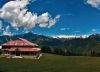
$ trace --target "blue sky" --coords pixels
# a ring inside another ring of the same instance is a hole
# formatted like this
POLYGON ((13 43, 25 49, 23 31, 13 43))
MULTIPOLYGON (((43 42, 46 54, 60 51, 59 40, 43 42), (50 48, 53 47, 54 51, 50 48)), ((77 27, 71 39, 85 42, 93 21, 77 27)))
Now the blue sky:
MULTIPOLYGON (((33 2, 29 2, 31 3, 27 5, 28 12, 29 11, 33 13, 38 13, 36 14, 40 15, 47 12, 51 15, 52 18, 54 18, 58 15, 60 15, 60 17, 53 26, 49 28, 47 27, 40 27, 37 25, 34 27, 28 30, 29 31, 31 31, 38 34, 49 35, 70 35, 74 34, 79 35, 95 33, 100 33, 100 11, 99 9, 100 5, 100 1, 96 2, 97 0, 93 3, 90 3, 94 0, 89 0, 91 1, 87 3, 88 0, 36 0, 33 2)), ((9 33, 14 34, 20 34, 25 32, 23 28, 21 27, 20 26, 18 30, 15 30, 10 24, 10 23, 5 20, 6 19, 0 18, 2 22, 2 26, 3 30, 0 31, 1 36, 3 34, 5 33, 3 33, 6 29, 6 31, 9 30, 9 33), (8 24, 9 26, 7 29, 8 24)), ((10 1, 11 0, 0 0, 0 8, 2 8, 6 3, 10 1)))

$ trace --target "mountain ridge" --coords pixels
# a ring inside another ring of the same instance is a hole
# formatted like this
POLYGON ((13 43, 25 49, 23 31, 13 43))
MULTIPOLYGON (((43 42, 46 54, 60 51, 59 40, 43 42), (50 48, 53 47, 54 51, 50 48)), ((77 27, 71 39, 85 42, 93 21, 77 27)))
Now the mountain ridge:
POLYGON ((2 44, 8 41, 16 39, 18 37, 24 38, 32 42, 37 44, 42 48, 42 52, 57 54, 64 55, 89 55, 96 56, 100 56, 100 34, 93 34, 86 38, 74 38, 70 39, 66 38, 53 38, 49 36, 40 35, 29 32, 30 33, 20 34, 21 35, 7 36, 8 35, 4 36, 0 36, 0 44, 2 44))

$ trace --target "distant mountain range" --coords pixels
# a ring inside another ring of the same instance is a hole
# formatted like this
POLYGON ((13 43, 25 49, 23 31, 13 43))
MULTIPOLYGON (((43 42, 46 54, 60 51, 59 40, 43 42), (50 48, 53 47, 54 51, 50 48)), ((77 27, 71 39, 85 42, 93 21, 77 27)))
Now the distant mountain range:
POLYGON ((87 37, 83 38, 80 36, 81 37, 69 38, 58 38, 60 37, 56 38, 42 35, 35 34, 30 32, 28 33, 17 35, 10 36, 4 35, 6 36, 0 36, 0 44, 1 44, 10 40, 13 40, 17 38, 18 37, 24 38, 32 42, 37 44, 41 47, 43 52, 47 52, 52 53, 64 55, 96 55, 96 56, 100 55, 100 34, 93 34, 87 37))
POLYGON ((88 35, 56 35, 51 37, 56 38, 65 38, 69 39, 80 38, 86 38, 90 36, 88 35))

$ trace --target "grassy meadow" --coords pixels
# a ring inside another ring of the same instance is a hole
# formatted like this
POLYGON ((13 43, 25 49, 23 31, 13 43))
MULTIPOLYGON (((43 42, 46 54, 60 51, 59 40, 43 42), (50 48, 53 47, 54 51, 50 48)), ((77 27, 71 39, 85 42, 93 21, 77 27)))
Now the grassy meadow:
POLYGON ((0 58, 0 72, 100 72, 100 57, 96 57, 80 56, 62 56, 58 55, 48 54, 45 53, 39 60, 25 59, 12 59, 0 58))

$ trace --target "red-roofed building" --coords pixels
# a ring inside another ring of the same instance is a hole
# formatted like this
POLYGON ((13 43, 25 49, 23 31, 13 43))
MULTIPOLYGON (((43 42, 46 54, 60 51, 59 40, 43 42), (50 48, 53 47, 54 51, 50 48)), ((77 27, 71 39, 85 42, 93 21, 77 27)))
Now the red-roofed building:
POLYGON ((2 54, 5 54, 15 56, 23 56, 21 57, 28 56, 39 56, 41 52, 41 48, 39 48, 37 44, 32 43, 29 41, 25 39, 21 38, 17 38, 17 39, 9 41, 1 45, 2 47, 2 54))

